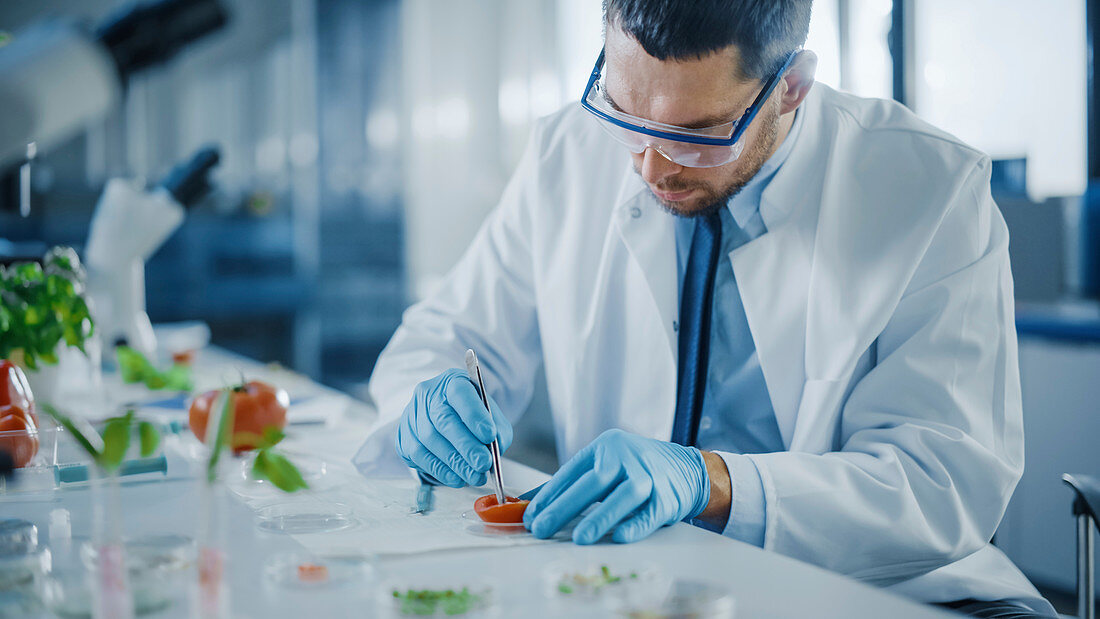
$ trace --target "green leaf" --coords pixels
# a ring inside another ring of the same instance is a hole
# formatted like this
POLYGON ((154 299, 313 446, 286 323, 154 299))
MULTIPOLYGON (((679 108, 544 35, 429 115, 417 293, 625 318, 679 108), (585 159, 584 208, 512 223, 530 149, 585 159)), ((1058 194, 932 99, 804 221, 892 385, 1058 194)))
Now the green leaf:
POLYGON ((284 492, 291 493, 308 487, 297 468, 284 456, 268 449, 263 449, 257 455, 257 459, 254 465, 253 472, 256 477, 268 479, 271 483, 284 492))
POLYGON ((42 408, 45 412, 71 434, 79 446, 94 460, 98 462, 100 458, 103 442, 97 432, 84 420, 75 421, 48 404, 43 403, 42 408))
POLYGON ((286 438, 286 434, 275 425, 264 427, 262 439, 259 443, 260 448, 269 448, 274 446, 286 438))
POLYGON ((268 457, 268 451, 262 449, 257 451, 254 460, 252 470, 252 477, 257 480, 268 479, 267 471, 268 457))
POLYGON ((140 452, 142 457, 149 457, 155 452, 160 442, 160 434, 154 424, 147 421, 141 421, 138 426, 140 442, 140 452))
POLYGON ((129 383, 143 382, 149 373, 155 373, 155 369, 141 353, 127 346, 117 346, 116 351, 120 373, 124 382, 129 383))
POLYGON ((4 357, 15 350, 23 350, 24 364, 31 369, 37 369, 41 363, 55 364, 57 348, 63 344, 83 350, 84 341, 89 337, 93 327, 86 303, 83 298, 85 273, 75 252, 71 248, 55 247, 47 253, 44 260, 45 268, 36 263, 19 263, 0 271, 0 297, 4 311, 0 313, 0 339, 4 357))
POLYGON ((164 373, 165 384, 167 389, 179 391, 189 391, 193 389, 193 383, 191 377, 191 368, 185 365, 175 364, 164 373))
POLYGON ((217 419, 208 420, 217 423, 213 444, 209 441, 211 428, 209 424, 204 439, 211 451, 207 466, 207 477, 208 483, 215 483, 217 476, 217 467, 222 451, 230 446, 229 442, 233 425, 232 390, 226 389, 221 392, 220 400, 222 404, 220 414, 217 419))
POLYGON ((126 415, 108 420, 103 433, 104 448, 100 460, 100 464, 106 471, 113 471, 118 468, 124 459, 129 447, 131 436, 131 430, 134 414, 131 410, 126 415))
POLYGON ((141 353, 131 348, 119 345, 116 349, 120 372, 124 382, 131 383, 141 382, 150 389, 154 390, 167 389, 179 391, 190 391, 193 387, 190 368, 186 366, 175 365, 168 370, 163 372, 159 370, 141 353))

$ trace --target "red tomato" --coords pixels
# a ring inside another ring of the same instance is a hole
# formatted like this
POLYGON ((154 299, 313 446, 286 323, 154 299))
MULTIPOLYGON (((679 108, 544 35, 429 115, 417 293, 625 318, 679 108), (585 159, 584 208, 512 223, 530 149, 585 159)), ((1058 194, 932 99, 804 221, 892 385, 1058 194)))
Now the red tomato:
POLYGON ((518 499, 514 497, 507 496, 503 505, 498 504, 495 493, 480 497, 475 501, 474 508, 476 513, 483 521, 493 523, 522 523, 524 513, 530 501, 518 499))
POLYGON ((11 413, 0 417, 0 451, 5 451, 12 457, 15 467, 23 467, 30 463, 38 450, 39 441, 36 429, 28 420, 27 413, 20 408, 8 405, 0 410, 11 413))
POLYGON ((0 408, 10 405, 17 406, 23 410, 34 427, 38 426, 37 419, 35 415, 34 398, 25 375, 20 367, 5 359, 0 361, 0 408))
POLYGON ((0 405, 0 418, 11 416, 16 416, 25 420, 29 426, 33 429, 37 428, 36 420, 34 416, 29 413, 23 408, 17 405, 0 405))
MULTIPOLYGON (((265 429, 271 427, 282 429, 286 423, 286 410, 290 400, 285 391, 259 381, 251 381, 231 390, 234 415, 234 422, 231 446, 236 454, 257 448, 265 429)), ((218 399, 221 390, 213 390, 196 397, 191 404, 189 412, 189 425, 195 435, 201 441, 205 441, 207 424, 211 412, 211 408, 218 399)))

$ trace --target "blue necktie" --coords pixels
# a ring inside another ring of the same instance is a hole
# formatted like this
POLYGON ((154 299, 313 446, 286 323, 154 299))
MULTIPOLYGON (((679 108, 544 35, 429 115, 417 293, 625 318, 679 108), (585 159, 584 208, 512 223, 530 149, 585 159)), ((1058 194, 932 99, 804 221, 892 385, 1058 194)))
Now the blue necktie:
POLYGON ((672 436, 673 442, 688 446, 695 445, 703 400, 707 370, 711 313, 715 276, 721 243, 721 223, 720 214, 716 213, 696 219, 688 260, 684 277, 681 301, 679 339, 679 358, 677 400, 672 436))

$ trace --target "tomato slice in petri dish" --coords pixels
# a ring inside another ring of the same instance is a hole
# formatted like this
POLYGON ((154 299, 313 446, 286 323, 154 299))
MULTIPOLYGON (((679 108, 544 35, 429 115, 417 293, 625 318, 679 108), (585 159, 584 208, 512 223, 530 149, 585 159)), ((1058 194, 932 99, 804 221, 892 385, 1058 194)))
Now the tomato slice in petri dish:
POLYGON ((474 508, 476 513, 483 521, 491 523, 501 523, 518 524, 523 522, 523 515, 530 501, 518 499, 514 497, 505 497, 505 504, 498 504, 495 494, 491 494, 480 497, 475 501, 474 508))
POLYGON ((326 566, 307 562, 298 565, 297 570, 299 580, 305 582, 321 582, 327 580, 328 576, 328 570, 326 566))

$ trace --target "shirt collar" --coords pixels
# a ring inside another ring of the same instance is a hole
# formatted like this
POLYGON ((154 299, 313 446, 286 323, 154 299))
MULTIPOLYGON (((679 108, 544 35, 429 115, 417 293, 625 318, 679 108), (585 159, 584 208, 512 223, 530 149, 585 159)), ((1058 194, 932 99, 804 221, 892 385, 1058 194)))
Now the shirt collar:
POLYGON ((738 194, 732 197, 727 205, 734 219, 739 227, 744 228, 759 209, 761 194, 791 153, 802 127, 804 114, 799 108, 795 113, 795 118, 790 130, 779 147, 768 159, 757 173, 741 190, 738 194))

